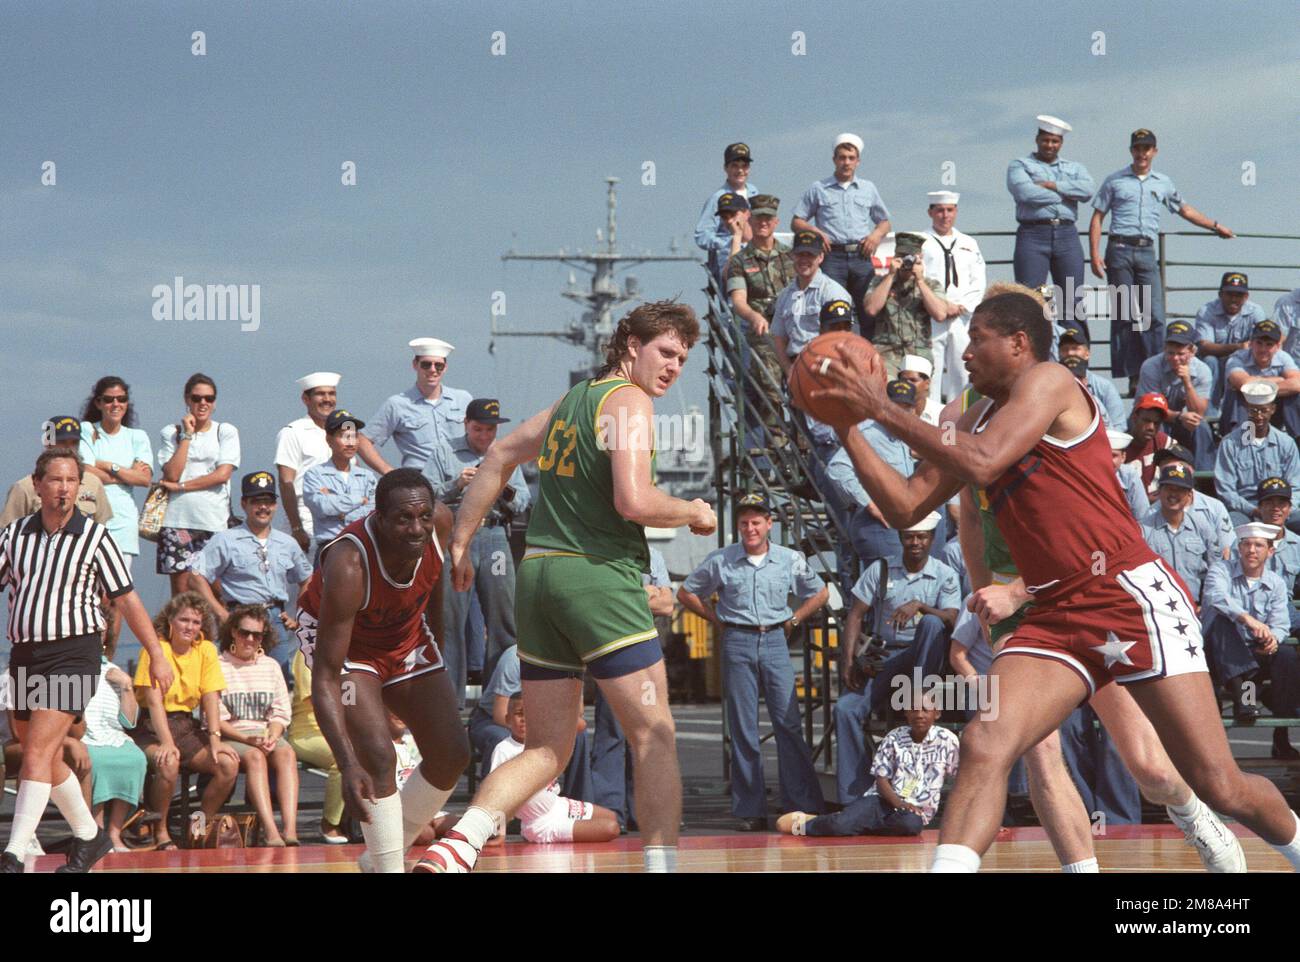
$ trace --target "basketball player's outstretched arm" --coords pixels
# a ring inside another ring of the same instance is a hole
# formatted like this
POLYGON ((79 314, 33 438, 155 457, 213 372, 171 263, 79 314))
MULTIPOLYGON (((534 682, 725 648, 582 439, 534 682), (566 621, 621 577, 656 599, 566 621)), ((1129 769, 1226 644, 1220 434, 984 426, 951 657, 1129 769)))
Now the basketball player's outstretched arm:
POLYGON ((364 602, 366 577, 359 549, 347 542, 341 542, 327 554, 323 574, 320 615, 312 661, 312 701, 319 726, 342 773, 344 794, 350 808, 361 820, 368 820, 367 809, 360 804, 362 798, 374 802, 374 788, 370 778, 360 764, 345 727, 341 673, 350 643, 354 619, 364 602))

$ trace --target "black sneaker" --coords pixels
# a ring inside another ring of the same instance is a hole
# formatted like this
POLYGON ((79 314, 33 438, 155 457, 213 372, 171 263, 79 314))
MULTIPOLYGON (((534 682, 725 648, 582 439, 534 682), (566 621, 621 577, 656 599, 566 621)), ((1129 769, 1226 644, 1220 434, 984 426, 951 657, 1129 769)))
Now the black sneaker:
POLYGON ((87 873, 94 864, 113 850, 113 844, 107 832, 100 828, 95 837, 89 840, 73 839, 69 851, 66 864, 55 869, 55 873, 87 873))
POLYGON ((0 856, 0 874, 23 874, 25 870, 23 862, 11 853, 5 850, 0 856))

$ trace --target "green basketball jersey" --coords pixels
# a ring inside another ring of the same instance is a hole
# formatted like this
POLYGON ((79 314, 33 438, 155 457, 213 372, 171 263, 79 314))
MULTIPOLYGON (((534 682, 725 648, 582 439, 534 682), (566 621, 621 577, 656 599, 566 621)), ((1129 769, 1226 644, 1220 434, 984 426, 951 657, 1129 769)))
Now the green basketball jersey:
MULTIPOLYGON (((565 395, 553 412, 538 460, 539 475, 538 498, 526 533, 529 547, 592 556, 604 561, 629 565, 642 572, 649 570, 649 554, 643 527, 622 517, 615 508, 610 454, 601 444, 597 431, 604 402, 613 391, 633 383, 619 376, 580 382, 565 395)), ((609 425, 621 444, 635 428, 624 425, 609 425)), ((652 431, 654 425, 646 425, 643 430, 652 431)))

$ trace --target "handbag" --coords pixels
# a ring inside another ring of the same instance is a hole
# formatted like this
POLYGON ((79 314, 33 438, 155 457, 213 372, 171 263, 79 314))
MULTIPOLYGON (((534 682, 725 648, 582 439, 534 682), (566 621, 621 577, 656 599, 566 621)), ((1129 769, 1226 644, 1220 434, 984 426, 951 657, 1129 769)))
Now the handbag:
POLYGON ((168 504, 169 492, 158 483, 154 483, 150 488, 139 516, 138 533, 140 538, 152 542, 158 542, 168 504))

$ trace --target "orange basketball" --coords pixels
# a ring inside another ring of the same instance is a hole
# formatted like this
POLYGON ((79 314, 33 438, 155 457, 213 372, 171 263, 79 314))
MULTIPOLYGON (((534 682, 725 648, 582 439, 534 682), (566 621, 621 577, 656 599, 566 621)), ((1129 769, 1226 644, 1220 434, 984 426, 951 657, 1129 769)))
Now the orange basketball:
POLYGON ((873 372, 873 376, 883 378, 883 365, 874 346, 867 340, 849 331, 833 331, 818 336, 798 355, 793 364, 788 378, 792 404, 822 423, 841 423, 852 418, 852 414, 837 400, 826 398, 810 398, 811 392, 822 387, 830 387, 821 377, 829 360, 840 361, 839 349, 843 346, 858 357, 862 367, 873 372))

